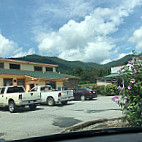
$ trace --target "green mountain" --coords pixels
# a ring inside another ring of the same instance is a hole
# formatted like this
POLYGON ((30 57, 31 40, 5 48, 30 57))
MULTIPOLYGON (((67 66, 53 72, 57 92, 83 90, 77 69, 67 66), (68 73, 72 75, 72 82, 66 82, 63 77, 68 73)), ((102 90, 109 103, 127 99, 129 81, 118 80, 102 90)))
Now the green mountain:
POLYGON ((95 83, 97 77, 101 77, 110 74, 110 68, 113 67, 126 64, 128 63, 128 61, 132 59, 133 55, 128 55, 118 60, 113 61, 109 63, 103 65, 91 62, 72 61, 69 61, 61 59, 57 57, 39 56, 41 55, 32 54, 34 55, 28 55, 23 57, 17 58, 9 58, 15 60, 27 61, 41 63, 54 64, 60 66, 57 68, 57 72, 59 72, 73 75, 78 76, 82 79, 80 79, 80 84, 83 83, 95 83))
POLYGON ((108 67, 109 68, 117 66, 126 65, 127 64, 129 60, 131 60, 134 55, 130 54, 128 55, 127 55, 124 57, 120 59, 116 60, 113 61, 103 65, 103 67, 106 67, 104 68, 108 67))
POLYGON ((57 57, 39 56, 41 55, 32 54, 34 55, 28 55, 23 57, 15 58, 10 58, 10 59, 26 61, 42 63, 53 64, 59 65, 58 69, 59 71, 63 71, 67 70, 72 71, 74 68, 79 67, 80 67, 86 70, 101 68, 108 69, 115 66, 123 65, 128 63, 128 61, 132 59, 133 55, 128 55, 118 60, 113 61, 106 64, 103 64, 103 65, 91 62, 87 62, 75 61, 69 61, 61 59, 57 57))
POLYGON ((43 63, 52 64, 59 65, 58 70, 59 71, 72 71, 74 68, 79 67, 80 67, 86 70, 89 69, 87 70, 94 68, 98 68, 102 66, 103 65, 100 65, 96 63, 87 63, 79 61, 69 61, 61 59, 57 57, 39 56, 41 55, 32 54, 34 55, 28 55, 23 57, 17 58, 9 58, 12 59, 17 60, 28 61, 32 62, 43 63))

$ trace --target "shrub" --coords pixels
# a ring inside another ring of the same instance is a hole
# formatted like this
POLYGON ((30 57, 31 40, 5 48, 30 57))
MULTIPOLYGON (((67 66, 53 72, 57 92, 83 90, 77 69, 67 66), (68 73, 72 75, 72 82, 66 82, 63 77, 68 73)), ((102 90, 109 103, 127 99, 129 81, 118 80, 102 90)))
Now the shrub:
POLYGON ((81 84, 77 86, 81 87, 85 87, 90 88, 90 89, 95 88, 96 84, 81 84))
POLYGON ((94 90, 98 93, 96 94, 102 95, 106 95, 105 87, 103 86, 94 86, 93 89, 94 90))
POLYGON ((113 84, 110 84, 106 86, 106 95, 110 95, 111 96, 119 94, 118 93, 117 86, 113 84))
POLYGON ((142 56, 138 57, 133 57, 131 61, 127 62, 130 63, 120 70, 117 72, 121 73, 123 71, 127 73, 124 75, 123 76, 124 83, 123 87, 120 87, 119 85, 118 89, 120 90, 120 94, 122 95, 121 99, 122 98, 119 102, 119 104, 122 108, 122 110, 124 113, 126 117, 126 119, 132 127, 133 126, 142 126, 142 56))

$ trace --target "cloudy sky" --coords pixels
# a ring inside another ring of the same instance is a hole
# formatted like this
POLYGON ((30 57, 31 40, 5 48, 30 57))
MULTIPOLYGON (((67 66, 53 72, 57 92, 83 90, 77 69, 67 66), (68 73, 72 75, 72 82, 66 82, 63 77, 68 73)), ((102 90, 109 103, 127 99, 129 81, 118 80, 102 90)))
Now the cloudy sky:
POLYGON ((47 56, 56 56, 68 60, 80 60, 86 62, 94 62, 103 64, 120 58, 126 55, 131 53, 132 50, 136 50, 138 52, 142 52, 142 0, 0 0, 0 57, 18 57, 33 54, 37 54, 47 56))

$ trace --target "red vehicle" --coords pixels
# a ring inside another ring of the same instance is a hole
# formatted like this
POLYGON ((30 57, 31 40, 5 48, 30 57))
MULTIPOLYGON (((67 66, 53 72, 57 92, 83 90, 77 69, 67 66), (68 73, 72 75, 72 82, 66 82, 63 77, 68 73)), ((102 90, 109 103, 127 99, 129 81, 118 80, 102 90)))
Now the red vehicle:
POLYGON ((80 87, 73 90, 74 99, 77 100, 82 100, 83 101, 87 99, 91 99, 90 100, 97 97, 97 95, 96 91, 94 91, 88 88, 82 87, 80 87))

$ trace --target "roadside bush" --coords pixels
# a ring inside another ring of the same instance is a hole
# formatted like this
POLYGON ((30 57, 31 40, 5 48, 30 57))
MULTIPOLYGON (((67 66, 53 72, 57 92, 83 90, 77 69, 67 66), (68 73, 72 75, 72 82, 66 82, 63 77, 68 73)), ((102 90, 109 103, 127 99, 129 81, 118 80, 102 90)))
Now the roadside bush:
POLYGON ((118 73, 125 72, 127 73, 122 77, 124 81, 123 84, 124 84, 123 87, 120 87, 119 85, 118 89, 120 90, 120 94, 122 95, 121 100, 118 101, 119 104, 122 108, 122 110, 126 117, 126 119, 132 127, 133 126, 142 126, 142 56, 138 57, 133 57, 131 61, 128 62, 128 65, 124 66, 125 67, 118 71, 118 73))
POLYGON ((106 86, 106 95, 110 96, 109 95, 111 96, 119 94, 118 93, 117 86, 113 84, 110 84, 106 86))
POLYGON ((86 87, 91 89, 95 87, 96 86, 95 82, 94 84, 81 84, 77 86, 82 87, 86 87))
POLYGON ((106 95, 105 86, 94 86, 93 89, 94 90, 96 91, 98 95, 106 95))

